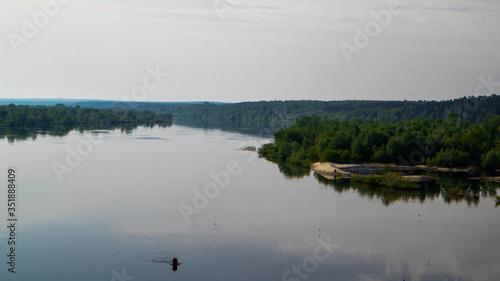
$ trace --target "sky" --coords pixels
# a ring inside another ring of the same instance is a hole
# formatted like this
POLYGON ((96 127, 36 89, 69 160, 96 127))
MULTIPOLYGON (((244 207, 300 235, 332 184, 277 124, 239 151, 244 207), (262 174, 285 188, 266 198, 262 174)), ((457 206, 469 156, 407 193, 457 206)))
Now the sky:
POLYGON ((443 100, 467 96, 500 94, 500 1, 496 0, 382 0, 123 0, 0 0, 0 98, 51 98, 150 101, 208 101, 231 102, 274 100, 443 100))

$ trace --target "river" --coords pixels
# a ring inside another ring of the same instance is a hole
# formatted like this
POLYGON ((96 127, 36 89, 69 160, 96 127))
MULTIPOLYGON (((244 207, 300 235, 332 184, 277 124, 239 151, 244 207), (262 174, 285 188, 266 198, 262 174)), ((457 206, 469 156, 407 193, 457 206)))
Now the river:
POLYGON ((140 127, 125 129, 118 128, 105 131, 73 130, 66 134, 34 133, 29 137, 0 139, 0 178, 3 190, 0 199, 0 219, 8 227, 7 196, 8 169, 12 169, 16 174, 15 273, 9 272, 10 248, 8 244, 12 231, 6 226, 0 229, 0 280, 99 280, 103 281, 142 280, 439 280, 496 280, 500 274, 500 209, 491 195, 497 189, 496 185, 465 180, 458 175, 441 180, 474 186, 474 194, 466 198, 451 198, 440 191, 439 185, 414 193, 400 193, 363 186, 353 186, 347 181, 330 181, 298 168, 285 168, 257 157, 256 152, 240 150, 247 146, 258 146, 271 140, 272 127, 221 127, 199 124, 180 123, 169 126, 140 127), (181 263, 174 272, 170 263, 174 256, 181 263))

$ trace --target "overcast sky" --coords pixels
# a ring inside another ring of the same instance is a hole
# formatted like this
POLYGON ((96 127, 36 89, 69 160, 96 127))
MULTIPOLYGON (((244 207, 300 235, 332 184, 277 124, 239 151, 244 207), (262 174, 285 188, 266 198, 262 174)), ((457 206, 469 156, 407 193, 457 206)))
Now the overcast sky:
POLYGON ((265 100, 315 99, 322 100, 366 99, 401 100, 440 100, 479 94, 500 93, 499 83, 484 87, 485 80, 500 81, 500 0, 401 0, 399 6, 391 1, 367 0, 153 0, 64 0, 36 0, 0 0, 0 98, 66 98, 161 101, 214 101, 231 102, 265 100), (45 10, 39 3, 52 3, 45 10))

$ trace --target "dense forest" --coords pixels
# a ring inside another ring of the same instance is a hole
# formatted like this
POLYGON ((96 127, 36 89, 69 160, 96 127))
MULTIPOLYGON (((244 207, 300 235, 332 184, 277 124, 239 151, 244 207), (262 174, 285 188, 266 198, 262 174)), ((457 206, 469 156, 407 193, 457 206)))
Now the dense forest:
POLYGON ((131 109, 115 108, 97 109, 80 107, 80 106, 71 107, 60 104, 48 107, 44 106, 30 106, 9 104, 11 105, 0 106, 0 125, 15 126, 43 126, 61 124, 69 125, 80 124, 101 124, 108 125, 130 123, 147 123, 170 122, 172 119, 170 114, 157 113, 152 111, 139 111, 131 109))
POLYGON ((267 101, 224 104, 208 103, 171 103, 149 102, 115 102, 95 101, 79 102, 79 106, 98 108, 116 107, 140 110, 150 110, 155 112, 172 114, 174 118, 190 119, 248 121, 279 122, 292 122, 303 116, 316 115, 340 121, 361 119, 366 120, 374 120, 382 122, 390 122, 407 121, 417 118, 437 120, 446 118, 448 114, 454 112, 458 114, 461 119, 473 123, 479 123, 489 114, 500 115, 500 96, 496 95, 489 96, 467 97, 443 101, 306 101, 267 101))
POLYGON ((299 118, 292 127, 278 130, 274 134, 274 143, 264 145, 259 151, 260 156, 284 162, 308 167, 312 162, 321 161, 348 163, 370 162, 391 163, 402 165, 415 165, 424 164, 432 166, 453 167, 475 166, 490 169, 500 169, 500 116, 489 115, 483 119, 481 124, 472 124, 468 121, 461 119, 457 113, 450 113, 445 120, 434 120, 418 118, 410 121, 404 121, 385 123, 377 121, 339 121, 315 116, 299 118))

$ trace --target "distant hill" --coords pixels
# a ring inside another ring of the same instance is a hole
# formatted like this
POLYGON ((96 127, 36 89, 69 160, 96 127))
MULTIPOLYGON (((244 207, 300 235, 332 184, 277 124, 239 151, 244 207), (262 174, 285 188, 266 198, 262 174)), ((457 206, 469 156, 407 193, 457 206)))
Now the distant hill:
POLYGON ((53 106, 59 104, 63 104, 67 106, 71 106, 78 102, 81 102, 90 101, 92 100, 72 99, 1 99, 0 97, 0 105, 7 105, 11 104, 18 105, 29 105, 34 106, 38 105, 45 106, 53 106))
MULTIPOLYGON (((149 104, 168 104, 172 105, 179 104, 200 104, 205 103, 205 101, 183 102, 128 102, 120 101, 104 100, 82 99, 4 99, 0 98, 0 105, 7 105, 11 104, 18 105, 30 105, 53 106, 59 104, 63 104, 67 106, 74 106, 78 105, 86 107, 95 108, 125 107, 131 107, 128 105, 148 103, 149 104), (120 106, 115 106, 118 104, 120 106)), ((220 102, 211 102, 217 104, 225 104, 220 102)))

